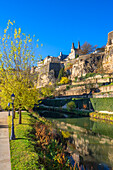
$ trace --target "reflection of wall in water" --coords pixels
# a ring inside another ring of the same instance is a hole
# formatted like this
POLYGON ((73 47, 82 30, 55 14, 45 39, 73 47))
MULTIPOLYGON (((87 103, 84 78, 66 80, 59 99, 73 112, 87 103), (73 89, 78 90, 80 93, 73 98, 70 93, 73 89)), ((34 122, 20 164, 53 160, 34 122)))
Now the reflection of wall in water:
MULTIPOLYGON (((72 147, 74 144, 74 151, 76 147, 76 149, 85 160, 85 155, 87 160, 87 155, 92 161, 96 160, 95 161, 99 160, 97 161, 101 162, 105 162, 109 165, 112 165, 113 163, 113 151, 112 144, 110 147, 111 141, 109 139, 96 136, 92 134, 91 135, 91 130, 89 135, 88 132, 88 131, 80 127, 72 125, 68 123, 66 125, 64 122, 60 124, 60 128, 62 128, 62 124, 67 130, 67 127, 74 129, 74 133, 72 135, 73 140, 72 141, 72 147), (109 144, 106 144, 107 143, 109 144)), ((92 123, 91 127, 93 125, 92 123)))

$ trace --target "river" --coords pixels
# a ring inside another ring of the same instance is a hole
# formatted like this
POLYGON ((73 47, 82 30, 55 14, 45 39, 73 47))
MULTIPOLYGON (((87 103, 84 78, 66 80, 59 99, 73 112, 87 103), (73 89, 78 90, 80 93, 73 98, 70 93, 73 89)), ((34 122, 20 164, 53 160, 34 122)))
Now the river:
POLYGON ((113 168, 113 124, 109 124, 108 122, 104 122, 95 120, 92 120, 88 117, 84 118, 65 118, 55 119, 51 119, 60 129, 70 133, 70 134, 73 139, 74 140, 70 143, 68 143, 68 149, 72 155, 74 155, 76 161, 78 161, 77 159, 81 157, 83 159, 82 161, 86 164, 92 165, 96 170, 96 166, 99 167, 103 167, 103 166, 109 169, 113 168))

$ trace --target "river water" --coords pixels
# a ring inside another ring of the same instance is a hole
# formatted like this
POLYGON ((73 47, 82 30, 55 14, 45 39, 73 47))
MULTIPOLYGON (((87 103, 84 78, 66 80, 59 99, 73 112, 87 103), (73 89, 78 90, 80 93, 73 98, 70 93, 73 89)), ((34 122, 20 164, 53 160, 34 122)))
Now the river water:
POLYGON ((73 118, 51 119, 60 129, 65 131, 69 133, 73 139, 71 143, 68 143, 68 149, 74 156, 76 161, 78 161, 77 159, 81 157, 83 158, 83 162, 87 164, 89 164, 96 167, 103 166, 109 169, 113 168, 113 124, 107 123, 109 122, 105 122, 94 120, 92 120, 88 117, 84 118, 73 118))

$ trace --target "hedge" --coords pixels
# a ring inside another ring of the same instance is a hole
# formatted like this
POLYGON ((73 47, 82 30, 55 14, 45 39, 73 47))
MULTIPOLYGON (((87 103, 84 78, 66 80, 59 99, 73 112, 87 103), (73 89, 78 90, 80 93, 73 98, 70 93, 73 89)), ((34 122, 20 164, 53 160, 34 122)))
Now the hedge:
POLYGON ((47 106, 59 107, 63 106, 71 101, 74 101, 76 106, 76 108, 80 109, 84 109, 88 110, 92 109, 98 111, 109 111, 113 112, 113 97, 111 98, 79 98, 63 99, 58 99, 60 100, 54 99, 44 99, 41 104, 43 104, 47 106))
POLYGON ((94 110, 101 111, 109 111, 113 112, 113 98, 92 98, 90 99, 92 104, 92 105, 94 109, 94 110))

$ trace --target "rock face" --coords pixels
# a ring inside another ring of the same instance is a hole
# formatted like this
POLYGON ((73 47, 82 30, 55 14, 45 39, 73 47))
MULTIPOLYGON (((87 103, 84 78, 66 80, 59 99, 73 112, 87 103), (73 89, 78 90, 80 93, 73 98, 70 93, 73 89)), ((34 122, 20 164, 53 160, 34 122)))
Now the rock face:
POLYGON ((72 43, 71 53, 68 54, 70 55, 65 55, 60 52, 60 55, 57 57, 47 56, 43 61, 39 62, 37 67, 32 67, 31 69, 31 73, 37 72, 38 76, 37 86, 40 87, 40 86, 44 86, 50 83, 54 83, 56 78, 58 77, 59 72, 61 68, 65 66, 65 71, 66 71, 69 78, 73 81, 75 80, 75 77, 79 77, 84 76, 88 73, 94 73, 92 72, 99 73, 113 73, 113 31, 112 31, 108 33, 108 39, 106 47, 104 52, 99 52, 98 50, 95 52, 91 54, 85 55, 79 55, 80 45, 79 41, 78 44, 78 48, 76 48, 74 47, 74 43, 72 43))
POLYGON ((113 31, 112 31, 108 33, 108 39, 107 44, 105 50, 105 56, 103 60, 103 68, 105 72, 109 73, 113 73, 113 31))
POLYGON ((104 57, 104 52, 103 52, 96 54, 82 55, 77 58, 75 64, 73 64, 72 71, 72 79, 73 81, 75 77, 79 77, 84 76, 88 73, 90 72, 94 72, 100 67, 99 63, 100 64, 104 57))
POLYGON ((39 69, 37 73, 38 73, 39 77, 38 75, 38 81, 37 85, 38 87, 48 85, 50 83, 55 83, 55 80, 58 76, 59 72, 62 67, 61 63, 53 63, 49 62, 51 63, 47 63, 47 65, 42 65, 44 66, 40 68, 42 69, 39 69))

